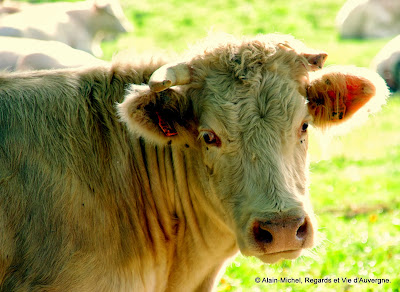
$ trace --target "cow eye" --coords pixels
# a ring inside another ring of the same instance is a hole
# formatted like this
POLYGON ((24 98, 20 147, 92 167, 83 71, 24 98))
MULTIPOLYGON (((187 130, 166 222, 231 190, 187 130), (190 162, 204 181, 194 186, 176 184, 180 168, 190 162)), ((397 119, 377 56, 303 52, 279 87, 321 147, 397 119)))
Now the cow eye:
POLYGON ((212 145, 213 144, 217 146, 220 146, 221 143, 220 140, 216 134, 210 131, 204 131, 202 135, 203 138, 206 144, 212 145))
POLYGON ((303 123, 301 131, 304 133, 306 132, 308 127, 308 123, 304 122, 306 123, 303 123))
POLYGON ((204 141, 208 144, 211 144, 216 142, 216 135, 214 133, 210 132, 205 132, 204 134, 203 132, 203 137, 204 141))

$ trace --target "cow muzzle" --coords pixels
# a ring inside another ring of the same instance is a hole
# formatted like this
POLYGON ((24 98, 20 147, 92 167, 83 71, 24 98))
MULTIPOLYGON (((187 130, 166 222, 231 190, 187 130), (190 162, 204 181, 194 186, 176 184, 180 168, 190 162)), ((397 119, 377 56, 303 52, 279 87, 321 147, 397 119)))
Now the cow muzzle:
POLYGON ((309 216, 303 215, 301 216, 278 216, 265 220, 256 220, 252 223, 250 232, 253 239, 253 246, 256 245, 256 250, 262 251, 256 255, 265 262, 271 263, 281 259, 294 259, 301 255, 303 249, 309 248, 313 247, 314 241, 314 228, 311 220, 309 216))

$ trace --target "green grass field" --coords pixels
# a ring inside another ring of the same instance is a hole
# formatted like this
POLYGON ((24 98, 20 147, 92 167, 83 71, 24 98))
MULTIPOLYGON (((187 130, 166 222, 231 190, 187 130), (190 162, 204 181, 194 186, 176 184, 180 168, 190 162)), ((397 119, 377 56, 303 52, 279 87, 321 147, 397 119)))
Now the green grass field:
MULTIPOLYGON (((271 265, 267 265, 254 258, 246 258, 239 255, 228 266, 218 286, 218 291, 399 291, 400 283, 400 109, 400 96, 393 96, 380 114, 372 117, 367 123, 344 136, 334 138, 322 147, 316 132, 311 129, 310 153, 311 157, 311 194, 315 211, 319 221, 319 230, 324 241, 309 254, 294 261, 285 261, 271 265), (287 278, 300 279, 303 283, 256 283, 256 277, 274 279, 287 278), (369 279, 388 279, 389 283, 354 283, 355 277, 369 279), (323 279, 332 283, 305 283, 306 278, 323 279), (345 278, 351 279, 353 283, 343 282, 345 278)), ((104 58, 110 60, 115 53, 128 48, 140 53, 152 51, 183 52, 188 45, 205 36, 211 31, 222 31, 236 35, 278 32, 291 34, 312 47, 324 50, 329 54, 327 64, 351 64, 359 66, 368 66, 372 58, 388 40, 340 40, 334 25, 336 15, 345 0, 240 0, 215 0, 211 1, 195 0, 122 0, 125 13, 135 26, 135 30, 114 41, 103 44, 104 58)))

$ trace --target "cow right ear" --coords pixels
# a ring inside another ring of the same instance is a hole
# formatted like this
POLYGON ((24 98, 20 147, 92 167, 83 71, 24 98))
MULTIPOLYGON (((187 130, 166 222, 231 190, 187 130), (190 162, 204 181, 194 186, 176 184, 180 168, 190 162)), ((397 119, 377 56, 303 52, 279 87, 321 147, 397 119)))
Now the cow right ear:
MULTIPOLYGON (((331 66, 330 68, 321 70, 310 75, 310 84, 307 90, 307 101, 309 112, 313 118, 313 125, 322 128, 327 128, 333 126, 338 125, 351 120, 353 124, 366 120, 369 114, 379 111, 381 107, 385 102, 388 95, 388 90, 383 80, 377 74, 366 69, 346 66, 331 66)), ((352 125, 346 122, 347 127, 352 125)))
POLYGON ((127 95, 122 103, 118 104, 118 109, 119 115, 130 131, 157 144, 183 143, 187 144, 194 141, 197 137, 197 127, 190 104, 187 98, 176 90, 172 89, 167 89, 159 92, 155 92, 146 85, 131 85, 127 95))

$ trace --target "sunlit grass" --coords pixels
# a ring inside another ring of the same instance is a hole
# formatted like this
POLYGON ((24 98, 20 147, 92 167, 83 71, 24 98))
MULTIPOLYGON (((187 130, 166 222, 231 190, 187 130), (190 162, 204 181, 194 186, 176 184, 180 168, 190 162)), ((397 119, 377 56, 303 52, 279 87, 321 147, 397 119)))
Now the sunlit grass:
POLYGON ((179 0, 160 1, 156 0, 138 1, 134 4, 129 0, 121 0, 127 16, 136 28, 133 32, 120 37, 117 41, 104 43, 102 47, 105 52, 104 58, 109 60, 116 51, 135 47, 136 52, 141 53, 155 48, 168 51, 181 52, 185 50, 187 46, 206 36, 211 31, 222 31, 235 35, 253 35, 277 32, 291 34, 311 46, 328 52, 329 56, 327 64, 350 64, 362 66, 368 66, 372 58, 388 40, 371 40, 367 42, 356 40, 340 41, 334 25, 336 13, 346 0, 328 0, 324 1, 310 0, 291 0, 285 1, 271 0, 267 1, 257 0, 240 1, 236 0, 218 0, 205 2, 200 0, 185 1, 179 0))
POLYGON ((386 291, 398 289, 400 283, 398 277, 398 265, 400 258, 400 244, 399 225, 400 215, 399 211, 388 211, 376 210, 366 214, 352 215, 348 217, 329 212, 319 215, 321 223, 321 230, 328 237, 318 251, 318 258, 301 258, 294 261, 286 261, 272 265, 264 265, 253 259, 238 256, 231 265, 227 268, 227 272, 220 282, 219 291, 238 291, 242 289, 248 291, 283 291, 344 291, 348 290, 355 291, 386 291), (334 278, 346 278, 353 279, 357 277, 375 279, 380 278, 389 279, 390 284, 362 284, 334 283, 334 278), (256 277, 283 278, 300 278, 303 284, 258 284, 254 281, 256 277), (331 279, 331 283, 310 284, 303 281, 306 277, 316 279, 326 278, 331 279))

